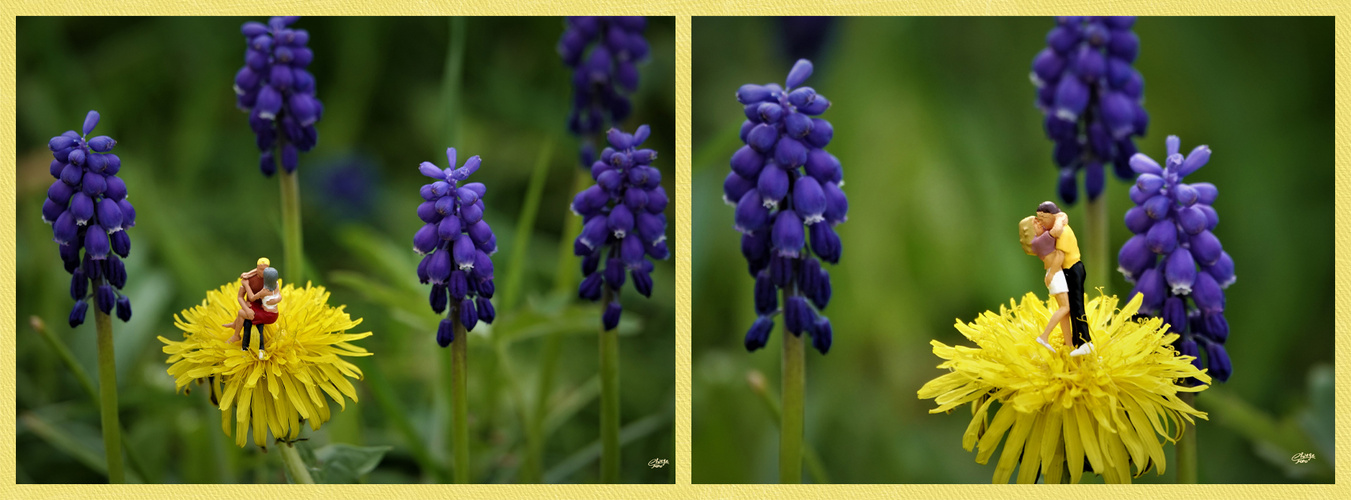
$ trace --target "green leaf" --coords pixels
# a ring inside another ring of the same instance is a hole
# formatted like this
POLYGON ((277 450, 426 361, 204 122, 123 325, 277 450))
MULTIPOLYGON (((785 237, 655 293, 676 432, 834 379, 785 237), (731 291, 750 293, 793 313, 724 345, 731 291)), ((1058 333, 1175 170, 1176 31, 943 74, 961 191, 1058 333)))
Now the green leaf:
POLYGON ((391 448, 387 446, 364 447, 339 443, 324 446, 314 451, 313 455, 317 460, 320 466, 311 473, 317 483, 332 484, 346 484, 357 483, 360 477, 373 471, 391 448))

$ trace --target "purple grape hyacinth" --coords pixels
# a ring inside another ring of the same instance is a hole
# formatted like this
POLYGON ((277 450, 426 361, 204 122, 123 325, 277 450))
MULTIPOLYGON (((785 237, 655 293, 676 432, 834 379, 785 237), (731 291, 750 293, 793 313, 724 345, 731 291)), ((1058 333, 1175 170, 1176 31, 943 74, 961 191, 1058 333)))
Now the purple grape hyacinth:
POLYGON ((660 182, 661 172, 650 164, 658 157, 653 149, 638 149, 651 133, 648 125, 640 125, 632 135, 612 127, 607 133, 608 147, 601 152, 600 158, 591 165, 591 172, 596 184, 578 193, 571 204, 572 211, 584 218, 583 227, 574 244, 574 253, 582 258, 582 270, 585 277, 579 287, 579 296, 590 301, 601 300, 603 296, 609 299, 602 318, 605 330, 616 329, 622 312, 618 296, 627 274, 632 277, 634 288, 642 295, 650 297, 653 284, 651 276, 654 266, 650 259, 662 260, 670 257, 665 234, 667 220, 664 212, 669 200, 660 182))
POLYGON ((287 173, 293 173, 298 165, 298 153, 310 151, 316 144, 318 136, 315 124, 323 115, 323 105, 315 96, 315 79, 305 68, 313 61, 313 51, 306 46, 310 36, 306 30, 289 28, 300 16, 272 17, 266 25, 258 22, 247 22, 240 28, 248 46, 245 55, 245 65, 235 74, 234 85, 238 107, 249 113, 249 123, 256 136, 256 142, 260 152, 260 170, 269 177, 275 173, 278 159, 287 173))
POLYGON ((52 138, 48 143, 55 159, 50 164, 50 174, 56 179, 50 187, 42 209, 42 219, 53 226, 54 239, 59 245, 59 253, 67 272, 72 275, 70 294, 75 303, 67 321, 72 328, 82 324, 88 310, 88 300, 93 299, 96 308, 104 314, 114 314, 124 322, 130 319, 132 312, 129 299, 120 292, 127 282, 127 273, 122 258, 128 257, 131 242, 125 229, 135 226, 135 210, 127 198, 127 186, 117 175, 121 166, 120 158, 111 152, 117 142, 108 136, 88 137, 100 120, 100 113, 91 110, 84 121, 81 134, 71 130, 52 138))
POLYGON ((1213 232, 1219 216, 1212 206, 1219 192, 1212 183, 1183 183, 1184 178, 1206 164, 1212 153, 1207 145, 1198 146, 1185 156, 1180 153, 1180 139, 1175 135, 1166 139, 1167 159, 1163 167, 1148 156, 1138 153, 1131 157, 1130 166, 1138 176, 1129 196, 1136 206, 1127 211, 1124 222, 1134 235, 1119 251, 1119 271, 1136 286, 1130 295, 1144 294, 1141 314, 1163 318, 1180 337, 1176 344, 1180 353, 1196 356, 1195 365, 1201 367, 1199 352, 1204 347, 1210 375, 1220 381, 1226 381, 1233 371, 1224 345, 1230 331, 1224 315, 1225 299, 1223 290, 1235 281, 1234 262, 1213 232))
POLYGON ((751 352, 764 346, 773 327, 773 316, 782 311, 787 330, 796 335, 811 334, 813 346, 824 355, 834 341, 830 321, 818 312, 825 309, 831 296, 830 274, 821 266, 821 261, 838 264, 842 249, 835 226, 845 221, 849 203, 843 191, 842 167, 838 159, 824 150, 833 137, 833 127, 825 120, 817 117, 830 107, 829 101, 810 87, 799 87, 813 72, 812 62, 802 58, 791 69, 784 88, 775 83, 743 85, 736 94, 747 119, 741 127, 741 139, 746 144, 731 156, 731 171, 724 182, 724 201, 735 208, 735 226, 742 234, 742 251, 748 262, 750 274, 755 278, 755 305, 759 318, 745 336, 745 347, 751 352), (779 293, 785 298, 780 310, 779 293))
POLYGON ((1132 65, 1139 52, 1139 39, 1131 29, 1135 20, 1134 16, 1061 16, 1046 38, 1047 46, 1033 59, 1030 77, 1037 89, 1037 107, 1043 111, 1045 133, 1054 142, 1053 161, 1059 170, 1058 193, 1067 204, 1073 204, 1078 198, 1077 171, 1085 170, 1085 186, 1089 201, 1094 200, 1103 192, 1105 185, 1104 165, 1110 163, 1121 180, 1132 178, 1129 161, 1136 152, 1133 136, 1144 136, 1150 119, 1143 106, 1143 78, 1132 65))
POLYGON ((639 79, 637 64, 645 60, 650 48, 643 35, 647 19, 642 16, 573 16, 566 19, 566 28, 558 43, 557 49, 565 64, 573 70, 573 107, 568 119, 568 129, 575 135, 584 137, 580 160, 584 169, 595 161, 595 147, 590 136, 605 130, 607 122, 616 126, 628 116, 631 110, 631 103, 626 94, 634 92, 637 88, 639 79))
POLYGON ((496 237, 487 222, 483 220, 485 185, 475 182, 458 185, 480 168, 481 158, 476 155, 469 158, 458 169, 456 148, 447 148, 449 167, 444 170, 429 162, 419 164, 419 171, 434 181, 421 187, 420 192, 424 201, 417 208, 417 215, 426 224, 414 234, 414 249, 423 257, 417 269, 419 282, 433 284, 429 300, 432 310, 440 315, 450 306, 450 316, 442 320, 438 328, 437 341, 442 348, 454 341, 453 318, 458 319, 467 331, 472 331, 479 321, 491 324, 497 315, 490 300, 495 292, 494 271, 491 255, 497 251, 496 237))

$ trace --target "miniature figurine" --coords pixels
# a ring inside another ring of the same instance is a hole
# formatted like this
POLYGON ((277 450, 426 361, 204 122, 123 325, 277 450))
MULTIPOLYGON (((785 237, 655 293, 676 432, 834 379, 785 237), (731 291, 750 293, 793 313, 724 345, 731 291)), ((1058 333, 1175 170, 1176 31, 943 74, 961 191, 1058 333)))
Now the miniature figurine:
POLYGON ((1049 336, 1058 323, 1061 328, 1063 342, 1070 350, 1074 348, 1070 337, 1072 330, 1069 312, 1068 285, 1062 268, 1065 252, 1056 248, 1057 240, 1048 232, 1043 230, 1036 220, 1035 216, 1027 216, 1019 222, 1020 241, 1026 254, 1037 256, 1043 262, 1045 271, 1044 281, 1052 298, 1058 302, 1059 308, 1052 313, 1043 332, 1036 341, 1055 353, 1055 348, 1048 342, 1049 336))
POLYGON ((241 307, 235 320, 221 326, 232 327, 235 333, 228 342, 240 341, 241 330, 243 335, 241 346, 242 350, 249 350, 251 331, 255 325, 258 332, 258 358, 264 359, 264 338, 263 333, 264 325, 275 323, 278 317, 277 305, 282 299, 279 291, 278 280, 279 272, 271 266, 268 258, 260 258, 255 269, 241 274, 241 286, 236 298, 241 307))
POLYGON ((1064 254, 1061 265, 1068 289, 1069 311, 1072 333, 1071 340, 1076 347, 1070 356, 1079 356, 1091 352, 1093 347, 1090 341, 1084 303, 1084 283, 1086 275, 1075 235, 1068 222, 1068 217, 1054 202, 1046 201, 1037 206, 1035 218, 1041 230, 1050 234, 1055 240, 1055 248, 1064 254))

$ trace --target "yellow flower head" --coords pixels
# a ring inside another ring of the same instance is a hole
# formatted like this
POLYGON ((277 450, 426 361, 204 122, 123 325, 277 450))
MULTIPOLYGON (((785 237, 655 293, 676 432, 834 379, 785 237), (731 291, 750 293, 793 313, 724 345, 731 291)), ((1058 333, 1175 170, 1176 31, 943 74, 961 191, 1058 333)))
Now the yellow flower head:
MULTIPOLYGON (((1039 472, 1047 483, 1059 482, 1066 463, 1073 482, 1079 482, 1086 457, 1092 470, 1111 483, 1130 483, 1134 463, 1136 478, 1155 463, 1161 475, 1165 468, 1165 457, 1158 435, 1175 442, 1182 434, 1183 420, 1206 416, 1179 399, 1179 392, 1199 392, 1207 386, 1186 387, 1176 382, 1191 376, 1207 384, 1211 378, 1192 364, 1192 357, 1179 355, 1171 346, 1177 338, 1160 319, 1132 320, 1143 299, 1137 294, 1122 310, 1116 310, 1116 296, 1101 296, 1086 303, 1085 310, 1094 352, 1073 358, 1065 347, 1053 353, 1035 341, 1058 305, 1029 293, 1020 302, 1001 307, 998 314, 988 310, 971 323, 956 322, 956 328, 979 347, 950 346, 932 340, 933 352, 945 361, 938 366, 950 372, 926 383, 917 393, 922 400, 932 398, 939 406, 929 413, 946 412, 970 402, 974 416, 962 439, 965 450, 978 448, 976 462, 986 464, 1001 440, 1008 434, 992 482, 1007 483, 1017 465, 1019 483, 1035 483, 1039 472), (1000 403, 992 420, 988 418, 991 404, 1000 403)), ((1050 344, 1059 344, 1053 332, 1050 344)))
POLYGON ((330 418, 329 397, 345 409, 345 397, 357 402, 357 394, 348 377, 361 379, 360 368, 345 360, 343 356, 367 356, 371 353, 349 342, 370 336, 371 332, 351 334, 345 332, 361 323, 342 311, 344 306, 329 307, 327 290, 307 284, 303 289, 286 284, 282 288, 276 323, 264 326, 265 358, 260 360, 256 350, 243 351, 240 342, 229 342, 234 329, 221 325, 233 322, 240 307, 236 299, 240 281, 207 292, 206 299, 199 305, 175 314, 175 325, 184 332, 182 342, 159 337, 168 358, 168 374, 175 377, 176 388, 181 389, 195 381, 206 380, 210 387, 213 404, 218 404, 222 414, 222 431, 231 435, 230 420, 234 415, 236 444, 243 448, 251 423, 255 445, 265 447, 268 430, 277 438, 296 439, 300 431, 299 419, 305 419, 315 431, 330 418))

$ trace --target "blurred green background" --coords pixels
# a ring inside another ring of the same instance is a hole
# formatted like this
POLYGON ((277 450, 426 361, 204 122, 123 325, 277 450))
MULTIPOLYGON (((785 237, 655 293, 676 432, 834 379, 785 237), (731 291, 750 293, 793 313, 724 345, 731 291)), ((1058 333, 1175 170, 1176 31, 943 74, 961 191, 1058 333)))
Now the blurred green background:
MULTIPOLYGON (((1038 263, 1020 251, 1014 225, 1041 201, 1055 198, 1056 173, 1028 73, 1054 21, 1050 18, 864 18, 834 18, 807 83, 834 103, 822 117, 834 125, 835 138, 828 148, 844 165, 850 219, 839 227, 844 257, 831 271, 835 293, 826 311, 834 325, 835 342, 828 356, 807 350, 806 435, 822 465, 814 480, 850 483, 987 483, 996 464, 978 465, 960 443, 971 416, 966 406, 948 415, 926 413, 937 404, 916 398, 919 386, 942 373, 928 341, 970 345, 952 326, 1031 291, 1044 294, 1038 263)), ((1144 77, 1150 134, 1137 141, 1140 150, 1157 159, 1164 156, 1164 137, 1179 134, 1185 151, 1205 143, 1215 152, 1209 164, 1187 179, 1219 186, 1217 235, 1236 262, 1238 281, 1226 291, 1233 378, 1199 395, 1197 406, 1211 415, 1198 429, 1201 483, 1332 482, 1334 79, 1332 17, 1318 18, 1142 18, 1134 25, 1142 46, 1136 66, 1144 77), (1315 453, 1316 459, 1300 466, 1290 460, 1296 452, 1315 453)), ((782 82, 797 55, 787 50, 810 32, 786 39, 779 18, 696 18, 693 22, 693 480, 700 483, 777 482, 778 430, 765 401, 748 382, 748 373, 763 373, 770 397, 778 399, 782 322, 765 349, 748 355, 741 342, 754 317, 752 285, 733 225, 733 208, 721 203, 722 186, 744 117, 733 93, 744 83, 782 82)), ((1116 271, 1116 252, 1130 235, 1123 222, 1129 183, 1109 178, 1110 262, 1084 261, 1113 269, 1107 292, 1125 296, 1131 288, 1116 271)), ((1173 482, 1176 464, 1169 444, 1168 471, 1139 481, 1173 482)), ((1084 220, 1083 201, 1068 209, 1072 224, 1084 220)))
MULTIPOLYGON (((498 324, 474 330, 469 346, 469 405, 473 480, 480 482, 591 482, 598 477, 597 305, 574 299, 580 271, 565 224, 576 218, 567 208, 578 188, 577 139, 567 134, 571 73, 555 53, 563 18, 302 18, 295 27, 310 30, 318 95, 326 107, 317 148, 300 158, 307 277, 332 290, 331 305, 341 305, 375 335, 358 343, 376 355, 356 361, 367 376, 358 385, 360 400, 309 437, 307 447, 326 457, 332 443, 389 448, 380 464, 353 480, 400 483, 448 481, 447 397, 439 369, 448 351, 435 346, 436 318, 427 303, 428 285, 417 284, 411 238, 422 223, 414 213, 424 179, 415 168, 423 160, 445 167, 445 147, 456 146, 462 159, 481 154, 484 166, 472 179, 488 185, 487 214, 503 250, 496 254, 498 324), (540 382, 547 347, 556 347, 556 367, 549 383, 540 382), (528 466, 531 444, 537 443, 543 466, 528 466)), ((102 482, 103 455, 97 406, 29 320, 38 317, 89 374, 96 373, 93 317, 77 329, 67 327, 69 281, 39 210, 49 184, 47 139, 79 125, 90 108, 103 114, 97 133, 117 138, 123 176, 137 209, 127 288, 135 313, 131 323, 114 323, 124 439, 134 452, 129 475, 150 482, 284 482, 278 454, 238 448, 220 430, 220 416, 201 391, 176 395, 157 336, 181 338, 172 317, 249 268, 260 255, 282 261, 278 179, 261 176, 253 136, 230 88, 246 49, 238 18, 20 18, 17 22, 17 482, 102 482)), ((674 269, 670 260, 657 263, 651 300, 625 290, 621 344, 623 481, 672 482, 673 468, 647 468, 652 458, 674 458, 674 269)), ((646 35, 652 47, 625 130, 650 123, 666 190, 674 196, 674 26, 670 18, 650 18, 646 35)))

